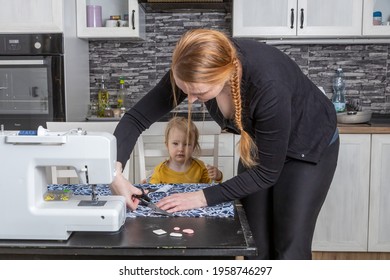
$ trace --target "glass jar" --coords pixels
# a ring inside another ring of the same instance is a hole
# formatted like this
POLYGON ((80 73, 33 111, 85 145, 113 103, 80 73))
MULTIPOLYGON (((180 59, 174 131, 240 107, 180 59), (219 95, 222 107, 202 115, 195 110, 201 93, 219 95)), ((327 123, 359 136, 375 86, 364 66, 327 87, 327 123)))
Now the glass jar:
POLYGON ((106 108, 105 106, 104 113, 104 117, 113 117, 113 111, 108 105, 106 108))
POLYGON ((97 117, 98 115, 98 104, 94 102, 88 105, 88 115, 86 116, 91 117, 97 117))

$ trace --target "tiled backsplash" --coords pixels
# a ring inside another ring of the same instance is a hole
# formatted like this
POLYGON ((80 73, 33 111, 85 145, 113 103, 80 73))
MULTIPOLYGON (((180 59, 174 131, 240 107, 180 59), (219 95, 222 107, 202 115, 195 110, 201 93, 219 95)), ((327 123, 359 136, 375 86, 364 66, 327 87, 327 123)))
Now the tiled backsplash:
MULTIPOLYGON (((231 35, 231 14, 219 13, 146 13, 146 31, 147 37, 145 41, 107 40, 90 40, 90 69, 91 99, 95 101, 98 89, 95 80, 103 75, 107 81, 108 89, 115 93, 119 84, 119 77, 124 77, 126 86, 131 93, 131 102, 134 103, 138 100, 153 87, 169 68, 172 52, 177 40, 186 30, 196 28, 210 28, 220 30, 231 35)), ((335 44, 333 45, 280 45, 276 46, 295 60, 302 69, 318 86, 322 86, 328 94, 332 92, 332 78, 337 67, 341 66, 345 72, 347 97, 359 98, 363 107, 368 108, 379 114, 390 114, 390 69, 389 65, 390 59, 390 44, 363 44, 341 45, 335 44)))

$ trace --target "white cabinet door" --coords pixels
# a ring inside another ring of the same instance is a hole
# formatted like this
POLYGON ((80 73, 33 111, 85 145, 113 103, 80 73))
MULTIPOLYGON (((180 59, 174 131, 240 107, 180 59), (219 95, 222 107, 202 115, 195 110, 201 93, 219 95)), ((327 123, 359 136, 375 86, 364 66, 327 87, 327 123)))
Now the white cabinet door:
POLYGON ((335 175, 328 194, 317 221, 313 242, 313 251, 367 251, 368 208, 369 196, 370 160, 370 134, 340 134, 340 148, 338 164, 335 175))
POLYGON ((294 37, 324 37, 347 36, 356 36, 361 35, 362 11, 362 0, 277 0, 273 1, 265 0, 234 0, 233 7, 233 36, 242 37, 262 37, 266 38, 285 37, 289 38, 294 37))
POLYGON ((0 0, 0 33, 61 33, 63 30, 63 0, 28 0, 30 1, 22 0, 0 0))
POLYGON ((369 241, 368 250, 373 251, 390 252, 390 135, 374 134, 376 135, 372 135, 372 146, 371 169, 370 203, 369 220, 369 241))
POLYGON ((112 38, 139 39, 145 39, 145 13, 139 4, 137 0, 88 0, 77 0, 77 35, 79 38, 100 39, 112 38), (100 5, 102 8, 102 27, 87 27, 87 5, 100 5), (110 19, 110 16, 115 15, 120 15, 123 21, 125 13, 128 15, 128 21, 127 26, 121 27, 105 27, 106 20, 110 19))
POLYGON ((361 25, 362 27, 362 9, 363 5, 362 0, 298 0, 298 7, 297 34, 300 36, 311 37, 315 37, 319 36, 323 37, 346 36, 358 36, 362 34, 361 25))
POLYGON ((296 20, 297 0, 279 0, 275 1, 263 0, 234 0, 233 5, 233 36, 243 37, 270 36, 290 35, 295 37, 296 33, 295 24, 296 20))
POLYGON ((363 35, 372 36, 390 36, 390 1, 386 0, 364 0, 363 13, 363 35), (382 25, 374 25, 373 17, 373 13, 377 11, 382 12, 382 25))

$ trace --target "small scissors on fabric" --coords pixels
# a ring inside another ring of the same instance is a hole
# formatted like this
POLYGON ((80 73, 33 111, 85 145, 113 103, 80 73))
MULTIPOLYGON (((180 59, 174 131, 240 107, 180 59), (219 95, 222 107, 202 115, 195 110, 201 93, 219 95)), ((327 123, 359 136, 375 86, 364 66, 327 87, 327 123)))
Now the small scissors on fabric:
POLYGON ((154 204, 149 197, 145 192, 143 188, 141 188, 139 189, 143 192, 142 193, 141 195, 134 195, 132 196, 140 200, 142 204, 148 207, 154 211, 155 213, 166 216, 173 217, 174 215, 168 212, 161 209, 154 204))

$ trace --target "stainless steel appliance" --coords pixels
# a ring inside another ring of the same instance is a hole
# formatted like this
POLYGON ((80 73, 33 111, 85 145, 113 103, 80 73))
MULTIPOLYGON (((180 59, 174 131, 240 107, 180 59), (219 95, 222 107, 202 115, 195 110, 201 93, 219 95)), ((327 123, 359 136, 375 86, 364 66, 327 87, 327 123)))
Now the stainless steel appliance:
POLYGON ((4 124, 5 130, 35 129, 40 125, 45 126, 47 121, 65 121, 65 100, 64 77, 63 36, 60 32, 55 34, 0 34, 0 124, 4 124))

